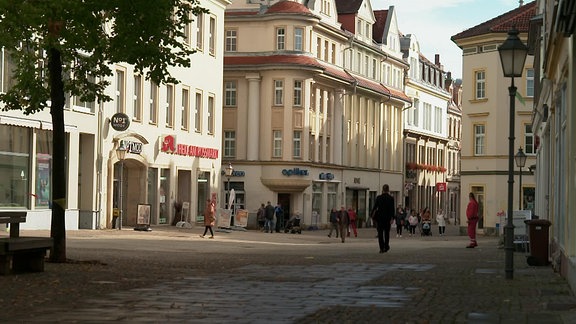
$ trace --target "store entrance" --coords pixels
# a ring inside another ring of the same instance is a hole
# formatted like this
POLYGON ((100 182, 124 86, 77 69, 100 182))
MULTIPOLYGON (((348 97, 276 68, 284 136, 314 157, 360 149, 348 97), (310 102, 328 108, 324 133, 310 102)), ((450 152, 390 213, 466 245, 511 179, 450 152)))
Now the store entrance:
POLYGON ((291 213, 291 194, 287 193, 279 193, 278 196, 277 202, 281 204, 283 211, 283 218, 281 221, 280 226, 282 229, 290 217, 291 213))

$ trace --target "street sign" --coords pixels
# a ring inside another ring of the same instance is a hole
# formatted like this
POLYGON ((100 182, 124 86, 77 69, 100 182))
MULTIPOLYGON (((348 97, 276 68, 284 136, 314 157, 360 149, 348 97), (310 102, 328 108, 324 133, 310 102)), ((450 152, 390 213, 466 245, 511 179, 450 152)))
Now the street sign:
POLYGON ((446 192, 447 189, 446 184, 445 182, 440 182, 436 184, 436 190, 439 192, 446 192))

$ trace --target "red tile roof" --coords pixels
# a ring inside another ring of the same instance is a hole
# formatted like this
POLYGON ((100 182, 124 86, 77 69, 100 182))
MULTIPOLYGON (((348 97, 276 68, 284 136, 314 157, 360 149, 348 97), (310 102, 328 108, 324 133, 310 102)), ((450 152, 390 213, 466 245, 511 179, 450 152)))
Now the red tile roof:
POLYGON ((293 1, 281 1, 269 7, 266 13, 292 13, 307 14, 311 14, 310 10, 308 8, 301 4, 293 1))
POLYGON ((519 32, 528 32, 530 19, 536 15, 536 0, 525 5, 519 7, 492 19, 466 30, 451 37, 452 41, 490 33, 507 33, 514 26, 519 32))
POLYGON ((377 43, 381 43, 383 41, 383 37, 384 31, 386 25, 388 13, 388 10, 375 10, 374 13, 376 20, 375 24, 373 26, 373 38, 377 43))

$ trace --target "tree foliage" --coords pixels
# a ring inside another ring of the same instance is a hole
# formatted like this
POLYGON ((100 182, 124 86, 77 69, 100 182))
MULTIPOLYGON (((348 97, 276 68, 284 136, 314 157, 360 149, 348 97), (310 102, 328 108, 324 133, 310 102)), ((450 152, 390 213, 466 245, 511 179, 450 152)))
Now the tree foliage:
POLYGON ((134 65, 136 70, 157 83, 178 83, 169 73, 170 66, 190 67, 192 50, 184 41, 184 28, 193 21, 194 16, 207 10, 199 6, 198 0, 165 0, 159 1, 137 0, 0 0, 0 43, 16 65, 10 91, 0 95, 0 101, 5 103, 3 109, 23 110, 27 114, 46 109, 50 98, 50 85, 47 81, 46 63, 48 50, 55 47, 60 53, 63 64, 64 90, 74 96, 79 96, 83 102, 112 100, 103 93, 109 83, 107 79, 113 72, 109 65, 116 62, 125 62, 134 65))
POLYGON ((50 252, 50 261, 57 262, 66 262, 65 218, 66 198, 66 187, 64 115, 65 93, 78 97, 84 102, 102 102, 112 100, 104 92, 113 73, 111 65, 117 62, 125 62, 133 65, 136 71, 157 83, 179 83, 170 73, 170 67, 190 67, 191 56, 195 51, 186 44, 184 31, 195 15, 209 12, 200 6, 197 0, 0 0, 0 45, 13 63, 13 71, 9 71, 11 80, 9 90, 0 94, 1 110, 22 110, 24 114, 33 114, 50 106, 53 128, 52 195, 52 213, 51 236, 55 243, 50 252))

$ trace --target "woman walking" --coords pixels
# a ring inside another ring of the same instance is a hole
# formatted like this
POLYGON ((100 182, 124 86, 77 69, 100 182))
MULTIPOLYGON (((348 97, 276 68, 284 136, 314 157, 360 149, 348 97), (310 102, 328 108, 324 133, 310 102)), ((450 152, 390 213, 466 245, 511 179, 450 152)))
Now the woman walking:
POLYGON ((209 229, 211 236, 208 238, 213 239, 214 235, 212 227, 215 226, 215 203, 213 202, 209 199, 207 199, 206 204, 206 206, 204 212, 204 223, 205 227, 204 234, 199 237, 204 238, 207 233, 209 229))
POLYGON ((467 220, 468 224, 467 230, 470 240, 470 244, 465 248, 474 248, 478 245, 476 239, 476 228, 479 218, 478 214, 479 208, 478 204, 473 193, 469 193, 469 202, 467 206, 466 213, 467 220))

